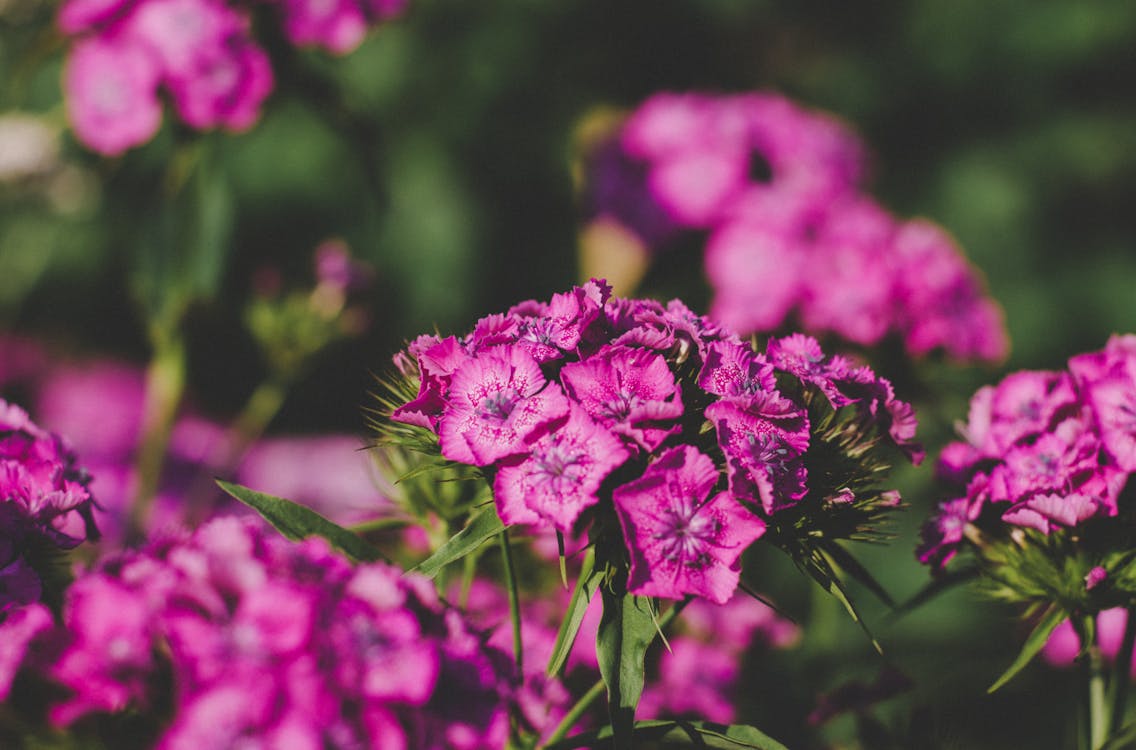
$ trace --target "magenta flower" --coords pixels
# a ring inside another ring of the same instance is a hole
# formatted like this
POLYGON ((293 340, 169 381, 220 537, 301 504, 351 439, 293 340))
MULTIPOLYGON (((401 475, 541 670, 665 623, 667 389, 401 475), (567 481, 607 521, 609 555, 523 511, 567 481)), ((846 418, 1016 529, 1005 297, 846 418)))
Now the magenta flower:
POLYGON ((528 439, 541 427, 567 413, 569 403, 556 383, 548 383, 533 357, 519 347, 500 347, 467 361, 455 371, 450 387, 449 402, 439 424, 439 432, 442 455, 451 460, 482 466, 514 454, 525 452, 528 439))
POLYGON ((683 406, 679 387, 665 359, 659 354, 646 350, 614 346, 602 350, 586 360, 565 365, 560 374, 567 392, 593 418, 646 451, 653 451, 670 435, 679 429, 672 422, 683 414, 683 406))
POLYGON ((773 367, 763 355, 755 352, 751 348, 737 341, 716 341, 708 346, 705 360, 697 383, 707 392, 721 397, 747 399, 763 394, 773 393, 776 389, 773 367))
POLYGON ((711 404, 706 410, 707 416, 715 426, 720 444, 728 462, 731 492, 738 498, 743 498, 760 504, 767 515, 795 505, 806 495, 807 470, 803 458, 809 443, 809 423, 806 412, 774 393, 748 403, 726 400, 711 404))
POLYGON ((64 74, 64 87, 69 118, 78 138, 92 149, 109 156, 115 156, 152 138, 160 126, 162 111, 157 95, 160 71, 159 64, 145 49, 117 40, 100 38, 87 39, 77 44, 68 57, 64 74))
POLYGON ((71 587, 64 606, 64 626, 55 634, 63 648, 47 670, 70 694, 50 712, 56 724, 73 725, 80 717, 97 726, 102 714, 145 709, 163 724, 158 748, 219 747, 245 743, 278 749, 369 746, 401 748, 450 746, 477 749, 500 746, 514 685, 508 658, 439 602, 428 581, 383 564, 351 566, 319 539, 293 544, 253 523, 230 518, 211 521, 191 535, 158 539, 139 551, 122 552, 102 560, 71 587), (163 712, 169 696, 158 677, 166 673, 176 686, 171 714, 163 712), (467 702, 456 706, 455 694, 467 702))
POLYGON ((705 273, 716 292, 710 311, 711 317, 734 331, 770 331, 778 328, 799 299, 801 280, 806 274, 802 256, 791 237, 778 228, 751 221, 736 221, 718 228, 708 239, 705 255, 705 273))
POLYGON ((273 88, 273 77, 267 56, 262 50, 240 35, 231 35, 223 43, 202 48, 193 58, 192 66, 187 72, 170 75, 168 82, 178 113, 188 125, 201 130, 219 127, 241 132, 254 125, 259 116, 262 103, 273 88))
POLYGON ((729 599, 738 584, 741 552, 765 532, 765 524, 726 492, 707 497, 720 476, 712 461, 692 447, 684 446, 665 451, 638 479, 616 488, 613 497, 631 556, 628 590, 638 595, 677 598, 694 593, 721 604, 729 599))
POLYGON ((494 494, 502 520, 507 524, 548 522, 561 531, 569 532, 581 512, 599 501, 598 489, 606 476, 629 456, 629 452, 612 432, 599 426, 579 407, 572 405, 565 423, 552 423, 543 436, 531 444, 529 453, 522 459, 518 458, 503 461, 494 484, 494 494))

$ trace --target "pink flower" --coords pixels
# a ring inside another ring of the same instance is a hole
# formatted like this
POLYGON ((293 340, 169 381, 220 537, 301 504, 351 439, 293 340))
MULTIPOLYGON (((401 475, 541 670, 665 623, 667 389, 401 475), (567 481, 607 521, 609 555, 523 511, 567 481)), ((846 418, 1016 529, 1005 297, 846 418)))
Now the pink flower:
POLYGON ((482 466, 511 455, 525 452, 528 440, 535 431, 568 412, 568 402, 556 383, 548 383, 535 360, 520 347, 501 347, 463 363, 454 373, 450 388, 449 403, 441 419, 439 427, 442 455, 451 460, 482 466))
POLYGON ((664 452, 638 479, 617 488, 614 493, 614 501, 631 557, 628 590, 636 595, 681 598, 687 594, 699 595, 722 604, 730 598, 738 583, 741 552, 765 532, 765 524, 724 491, 706 499, 719 476, 711 460, 689 445, 664 452))
POLYGON ((137 0, 67 0, 60 9, 58 20, 59 27, 65 34, 76 35, 111 23, 118 18, 134 4, 137 0))
POLYGON ((97 37, 80 41, 69 54, 64 75, 68 114, 77 136, 84 144, 108 156, 115 156, 152 138, 160 126, 162 111, 157 95, 160 71, 159 63, 146 49, 122 41, 97 37))
POLYGON ((629 453, 618 438, 607 429, 600 427, 579 407, 573 405, 564 424, 553 423, 542 437, 533 442, 527 455, 503 461, 493 487, 501 519, 507 524, 522 523, 550 523, 560 531, 569 532, 580 513, 597 502, 600 484, 608 474, 628 457, 629 453))
POLYGON ((220 126, 237 131, 249 129, 258 120, 261 104, 273 88, 273 76, 267 57, 263 51, 241 36, 235 35, 226 38, 225 43, 201 48, 193 59, 192 66, 186 71, 171 75, 169 85, 179 114, 186 123, 198 129, 207 129, 220 126))
POLYGON ((711 236, 707 243, 705 258, 706 275, 716 292, 709 312, 713 319, 738 332, 768 331, 778 328, 798 300, 800 292, 800 279, 806 271, 801 263, 804 259, 793 239, 780 230, 752 221, 737 221, 720 226, 711 236))
POLYGON ((281 5, 284 31, 290 41, 298 45, 312 45, 321 46, 337 54, 344 54, 353 50, 361 43, 366 34, 367 24, 363 11, 355 0, 282 0, 281 5))
POLYGON ((704 390, 717 396, 744 399, 774 392, 776 388, 773 367, 764 356, 753 351, 752 347, 737 341, 718 341, 710 344, 697 382, 704 390))
POLYGON ((680 389, 664 358, 652 351, 614 346, 603 349, 587 359, 565 365, 560 373, 567 393, 594 419, 648 451, 653 450, 678 428, 669 424, 683 413, 680 389))
POLYGON ((35 603, 18 609, 10 610, 0 624, 0 702, 7 700, 15 677, 23 662, 29 646, 38 635, 51 629, 53 619, 50 611, 43 604, 35 603))
POLYGON ((803 457, 809 443, 809 423, 805 411, 775 394, 760 401, 742 402, 725 400, 709 405, 706 410, 707 417, 716 428, 719 442, 728 463, 731 491, 735 497, 760 503, 767 516, 795 504, 805 497, 807 472, 803 457))

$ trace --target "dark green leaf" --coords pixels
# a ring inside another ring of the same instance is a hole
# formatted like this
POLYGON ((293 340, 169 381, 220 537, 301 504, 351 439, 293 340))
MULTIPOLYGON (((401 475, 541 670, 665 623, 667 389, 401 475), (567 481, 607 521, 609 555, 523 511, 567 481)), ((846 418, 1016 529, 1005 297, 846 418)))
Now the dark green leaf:
POLYGON ((620 596, 603 589, 603 611, 597 637, 597 656, 602 677, 607 688, 610 714, 613 731, 613 747, 618 750, 631 747, 635 713, 644 685, 644 660, 647 649, 656 635, 656 625, 649 599, 628 594, 620 596))
POLYGON ((895 603, 891 596, 866 568, 850 553, 835 541, 822 543, 822 550, 838 568, 842 570, 873 593, 885 604, 891 608, 895 608, 895 603))
POLYGON ((845 590, 835 572, 824 557, 817 552, 813 557, 807 560, 806 569, 814 579, 827 591, 840 601, 850 616, 859 626, 866 635, 877 652, 883 655, 882 647, 872 633, 858 611, 852 599, 845 590))
POLYGON ((473 515, 467 525, 444 544, 432 555, 417 566, 413 570, 429 577, 433 578, 447 565, 466 556, 478 548, 482 543, 502 532, 505 528, 499 518, 494 505, 488 505, 473 515))
POLYGON ((1131 750, 1131 748, 1136 747, 1136 723, 1131 723, 1121 728, 1110 737, 1101 750, 1131 750))
POLYGON ((502 553, 506 588, 508 595, 510 615, 514 645, 514 656, 518 674, 524 674, 523 655, 522 626, 519 601, 519 595, 512 551, 507 530, 503 530, 499 537, 502 553))
POLYGON ((1011 665, 988 689, 988 693, 992 693, 1007 683, 1023 669, 1041 650, 1054 630, 1066 617, 1064 610, 1056 606, 1052 606, 1040 620, 1027 639, 1017 657, 1011 665))
POLYGON ((309 509, 292 501, 258 492, 243 486, 219 480, 215 480, 222 490, 255 510, 283 535, 289 539, 297 541, 313 536, 323 537, 335 548, 359 561, 373 561, 386 558, 379 550, 365 541, 356 534, 338 525, 309 509))
MULTIPOLYGON (((724 725, 707 722, 696 722, 656 720, 636 723, 632 732, 637 740, 665 742, 673 746, 689 746, 730 750, 748 749, 755 750, 788 750, 785 746, 753 727, 744 725, 724 725)), ((599 730, 578 734, 559 742, 546 746, 545 750, 570 750, 574 748, 610 748, 614 730, 609 726, 599 730)))
POLYGON ((561 671, 570 653, 587 610, 603 577, 601 572, 594 569, 594 549, 589 549, 585 557, 573 595, 561 625, 550 659, 547 671, 549 676, 555 676, 561 671))

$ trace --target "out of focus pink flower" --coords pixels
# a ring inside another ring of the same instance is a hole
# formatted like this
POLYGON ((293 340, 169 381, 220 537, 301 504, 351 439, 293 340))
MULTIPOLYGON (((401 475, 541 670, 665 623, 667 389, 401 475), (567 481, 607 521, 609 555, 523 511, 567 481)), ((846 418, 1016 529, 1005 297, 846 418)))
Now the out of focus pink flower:
MULTIPOLYGON (((1115 659, 1120 649, 1127 623, 1127 610, 1121 607, 1103 610, 1096 618, 1096 633, 1097 643, 1103 656, 1110 660, 1115 659)), ((1072 666, 1080 651, 1080 642, 1072 623, 1066 619, 1052 632, 1042 651, 1043 658, 1051 664, 1058 667, 1067 667, 1072 666)), ((1131 674, 1136 678, 1136 654, 1131 665, 1131 674)))
POLYGON ((161 104, 157 96, 160 73, 159 62, 145 49, 121 40, 96 37, 79 41, 69 55, 64 74, 64 86, 69 116, 77 136, 83 143, 108 156, 115 156, 152 138, 159 128, 162 114, 161 104))

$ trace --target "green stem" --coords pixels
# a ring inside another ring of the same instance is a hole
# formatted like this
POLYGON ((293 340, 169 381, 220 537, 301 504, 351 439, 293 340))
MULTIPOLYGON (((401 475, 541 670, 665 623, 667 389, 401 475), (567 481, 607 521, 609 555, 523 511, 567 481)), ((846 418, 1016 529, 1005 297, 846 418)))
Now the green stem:
POLYGON ((129 516, 128 539, 132 541, 140 539, 144 536, 157 492, 174 420, 184 392, 185 383, 186 355, 184 343, 177 334, 157 337, 158 341, 146 375, 145 400, 140 444, 136 458, 137 484, 129 516))
MULTIPOLYGON (((606 687, 605 682, 601 679, 594 684, 571 708, 543 746, 546 747, 554 744, 565 738, 567 734, 587 711, 595 701, 605 694, 606 687)), ((660 632, 664 631, 693 599, 688 597, 672 606, 658 621, 658 628, 660 632)))
POLYGON ((505 582, 509 597, 510 616, 512 623, 514 652, 518 674, 523 675, 523 648, 518 588, 515 572, 514 561, 507 528, 499 536, 502 551, 505 582))
POLYGON ((1127 709, 1133 655, 1136 650, 1136 606, 1127 610, 1126 626, 1122 642, 1116 657, 1113 672, 1113 684, 1111 726, 1117 728, 1124 726, 1124 721, 1127 709))
POLYGON ((605 694, 605 685, 603 680, 599 680, 575 703, 554 731, 545 744, 545 746, 553 745, 563 739, 593 704, 597 700, 605 694))
POLYGON ((1105 690, 1104 661, 1096 637, 1095 623, 1091 617, 1085 617, 1078 628, 1078 634, 1081 644, 1081 652, 1085 656, 1088 691, 1088 728, 1089 750, 1100 750, 1107 740, 1109 729, 1108 725, 1109 717, 1106 707, 1105 690))

